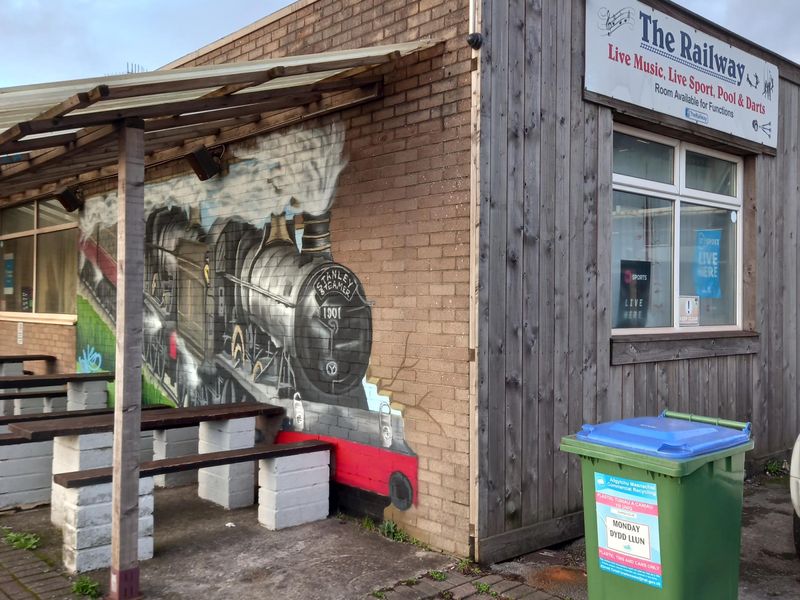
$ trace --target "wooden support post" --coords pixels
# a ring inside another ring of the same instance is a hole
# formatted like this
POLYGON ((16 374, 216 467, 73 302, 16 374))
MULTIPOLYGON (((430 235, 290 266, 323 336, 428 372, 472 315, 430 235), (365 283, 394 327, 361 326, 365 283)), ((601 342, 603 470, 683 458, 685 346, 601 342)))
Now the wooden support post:
POLYGON ((116 387, 114 420, 112 506, 112 561, 110 577, 110 599, 115 600, 127 600, 139 597, 138 536, 138 504, 139 476, 138 451, 141 421, 142 333, 144 234, 144 122, 137 120, 123 122, 119 136, 118 175, 118 229, 117 254, 118 260, 116 338, 116 387))

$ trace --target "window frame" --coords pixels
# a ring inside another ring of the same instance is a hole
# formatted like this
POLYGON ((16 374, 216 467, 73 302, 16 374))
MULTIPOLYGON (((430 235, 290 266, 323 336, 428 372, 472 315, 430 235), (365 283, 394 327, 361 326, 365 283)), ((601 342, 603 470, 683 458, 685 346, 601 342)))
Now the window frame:
MULTIPOLYGON (((614 122, 613 133, 620 133, 670 146, 674 148, 673 167, 673 185, 614 173, 612 163, 612 193, 619 191, 665 199, 673 202, 672 264, 672 327, 631 328, 611 327, 611 337, 662 334, 732 332, 743 331, 744 269, 744 222, 744 161, 741 157, 614 122), (735 323, 730 325, 712 325, 680 326, 678 308, 680 293, 680 242, 681 202, 732 211, 737 214, 736 226, 735 323), (736 167, 735 196, 729 196, 686 187, 686 151, 693 152, 734 163, 736 167)), ((614 287, 612 282, 612 301, 614 287)))
MULTIPOLYGON (((39 200, 35 200, 1 208, 12 208, 29 204, 33 205, 34 220, 32 229, 6 234, 0 234, 0 242, 13 239, 32 238, 33 242, 33 256, 32 260, 33 270, 32 294, 33 300, 31 312, 15 311, 0 311, 0 320, 62 325, 63 324, 74 324, 77 320, 77 313, 54 313, 38 311, 38 296, 37 292, 38 282, 38 256, 39 236, 79 228, 79 222, 64 223, 38 228, 40 216, 39 203, 48 201, 54 198, 44 198, 39 200)), ((76 271, 75 278, 79 277, 76 271)), ((77 246, 74 251, 78 252, 77 246)))

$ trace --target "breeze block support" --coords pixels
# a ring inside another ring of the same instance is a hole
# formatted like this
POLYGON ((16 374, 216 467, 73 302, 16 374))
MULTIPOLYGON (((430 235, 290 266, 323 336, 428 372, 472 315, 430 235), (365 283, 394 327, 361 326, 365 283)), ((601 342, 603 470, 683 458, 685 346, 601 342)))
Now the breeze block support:
MULTIPOLYGON (((255 475, 252 462, 241 463, 198 469, 198 496, 228 509, 251 506, 254 502, 255 475)), ((199 432, 198 453, 205 453, 253 447, 255 439, 255 416, 221 421, 209 421, 200 423, 199 432)))
MULTIPOLYGON (((55 437, 53 441, 53 453, 52 474, 112 466, 113 433, 97 433, 77 436, 63 436, 55 437)), ((63 487, 53 483, 51 499, 51 522, 57 527, 62 527, 64 520, 64 501, 62 497, 63 487)))
MULTIPOLYGON (((108 483, 77 488, 67 488, 54 484, 63 503, 63 521, 62 525, 63 541, 62 557, 66 569, 71 573, 79 573, 111 566, 112 508, 112 483, 108 483)), ((139 479, 138 560, 146 560, 152 558, 154 545, 153 534, 154 526, 153 515, 154 501, 152 476, 139 479)))
POLYGON ((328 516, 329 504, 330 452, 325 450, 259 461, 259 501, 258 522, 269 530, 276 530, 324 519, 328 516))
MULTIPOLYGON (((198 443, 199 427, 187 427, 167 430, 157 430, 153 432, 153 456, 154 460, 174 458, 198 453, 198 443)), ((184 471, 176 473, 164 474, 155 476, 155 486, 160 487, 173 487, 197 483, 197 471, 184 471)))

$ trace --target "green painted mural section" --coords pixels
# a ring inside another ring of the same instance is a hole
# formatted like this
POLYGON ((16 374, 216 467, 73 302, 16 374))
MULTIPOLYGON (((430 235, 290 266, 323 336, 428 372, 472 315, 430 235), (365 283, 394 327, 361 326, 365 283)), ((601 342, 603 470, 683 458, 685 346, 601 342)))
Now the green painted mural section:
MULTIPOLYGON (((111 328, 99 315, 92 304, 85 298, 79 295, 77 299, 77 312, 78 316, 77 327, 77 372, 114 371, 116 354, 115 335, 111 328)), ((164 404, 175 405, 156 386, 150 379, 147 374, 143 374, 142 389, 142 405, 164 404)), ((115 396, 115 387, 113 383, 109 383, 108 387, 109 405, 113 407, 115 396)))

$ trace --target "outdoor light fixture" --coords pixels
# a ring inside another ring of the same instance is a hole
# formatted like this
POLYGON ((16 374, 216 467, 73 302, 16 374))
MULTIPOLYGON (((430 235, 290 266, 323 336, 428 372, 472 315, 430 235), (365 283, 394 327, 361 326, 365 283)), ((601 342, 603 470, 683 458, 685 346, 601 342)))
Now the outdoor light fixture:
POLYGON ((203 147, 187 155, 186 158, 194 172, 201 181, 205 181, 219 173, 221 169, 219 156, 215 154, 203 147))
POLYGON ((55 197, 67 212, 72 212, 83 207, 84 203, 84 198, 83 191, 79 188, 66 188, 55 194, 55 197))

